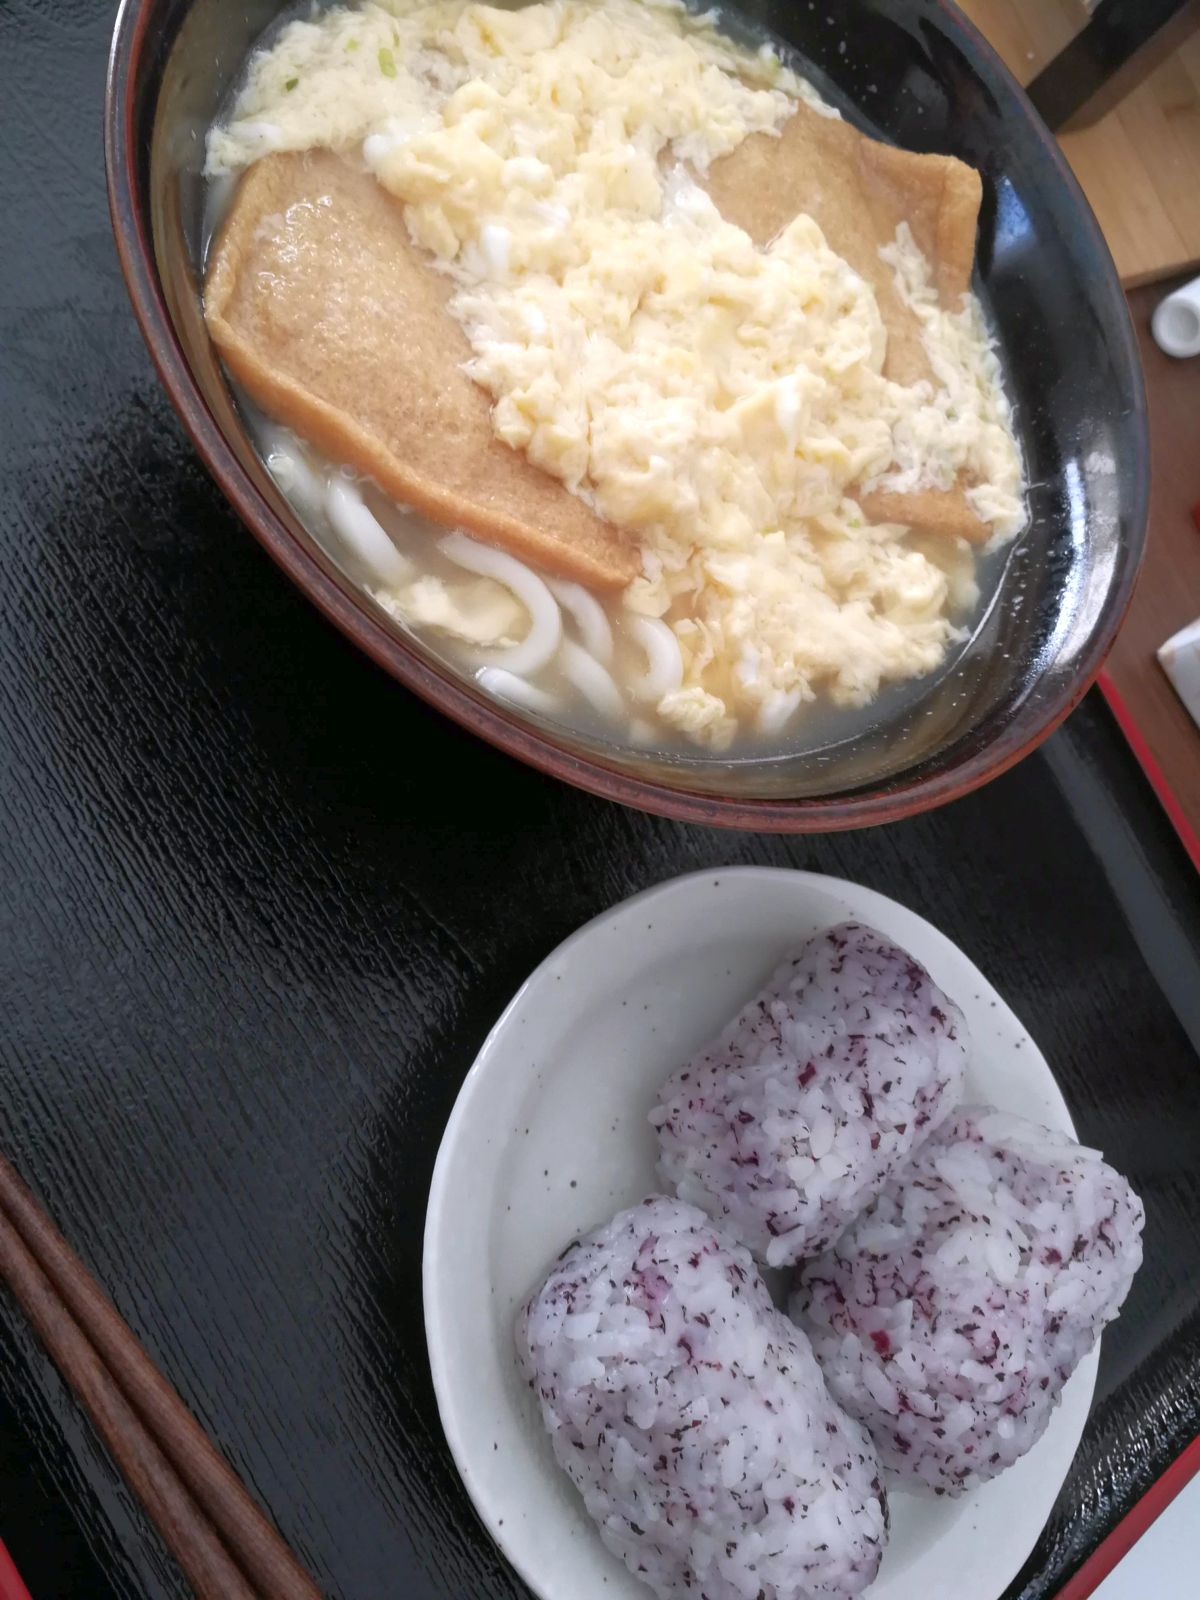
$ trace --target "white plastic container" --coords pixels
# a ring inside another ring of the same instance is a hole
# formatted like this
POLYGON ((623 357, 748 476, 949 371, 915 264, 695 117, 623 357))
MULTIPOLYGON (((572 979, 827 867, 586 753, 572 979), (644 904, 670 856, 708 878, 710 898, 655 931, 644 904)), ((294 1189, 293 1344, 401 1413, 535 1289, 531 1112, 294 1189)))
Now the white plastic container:
POLYGON ((1200 619, 1179 631, 1162 645, 1157 653, 1159 661, 1194 720, 1200 725, 1200 619))
POLYGON ((1166 297, 1157 307, 1152 320, 1152 332, 1157 343, 1166 354, 1178 358, 1200 355, 1200 276, 1166 297))

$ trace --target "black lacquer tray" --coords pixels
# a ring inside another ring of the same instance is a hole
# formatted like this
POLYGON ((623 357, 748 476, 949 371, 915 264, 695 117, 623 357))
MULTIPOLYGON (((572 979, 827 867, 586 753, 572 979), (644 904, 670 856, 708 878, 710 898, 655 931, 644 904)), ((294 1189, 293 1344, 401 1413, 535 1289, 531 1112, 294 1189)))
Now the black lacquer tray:
MULTIPOLYGON (((1095 1412, 1050 1526, 1012 1596, 1049 1597, 1197 1432, 1200 1416, 1200 884, 1102 703, 1092 697, 1041 752, 981 793, 937 814, 874 833, 793 842, 705 831, 632 814, 549 781, 472 741, 406 695, 322 623, 238 526, 182 437, 145 356, 114 261, 103 191, 99 111, 111 9, 77 0, 12 0, 0 13, 4 132, 0 142, 0 465, 0 1141, 190 1405, 334 1600, 505 1600, 522 1592, 478 1526, 444 1448, 428 1377, 418 1272, 425 1197, 440 1132, 478 1044, 516 984, 564 934, 623 895, 679 872, 729 861, 792 864, 855 878, 905 901, 946 930, 1003 990, 1054 1064, 1083 1136, 1130 1173, 1147 1202, 1146 1263, 1123 1317, 1106 1338, 1095 1412)), ((187 1591, 7 1297, 0 1304, 0 1529, 38 1600, 175 1600, 187 1591)))

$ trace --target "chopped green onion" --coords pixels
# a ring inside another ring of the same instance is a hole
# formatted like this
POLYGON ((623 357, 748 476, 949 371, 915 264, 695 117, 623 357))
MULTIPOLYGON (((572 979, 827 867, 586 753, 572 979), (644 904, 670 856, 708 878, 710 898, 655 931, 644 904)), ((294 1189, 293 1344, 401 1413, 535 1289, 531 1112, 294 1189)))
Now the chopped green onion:
POLYGON ((290 92, 294 90, 300 81, 298 77, 294 77, 286 81, 285 88, 286 92, 290 92))
POLYGON ((395 59, 391 49, 384 47, 378 51, 378 59, 381 72, 388 78, 395 78, 397 74, 395 59))
POLYGON ((348 52, 356 50, 360 47, 361 40, 356 37, 351 37, 346 43, 345 48, 348 52))

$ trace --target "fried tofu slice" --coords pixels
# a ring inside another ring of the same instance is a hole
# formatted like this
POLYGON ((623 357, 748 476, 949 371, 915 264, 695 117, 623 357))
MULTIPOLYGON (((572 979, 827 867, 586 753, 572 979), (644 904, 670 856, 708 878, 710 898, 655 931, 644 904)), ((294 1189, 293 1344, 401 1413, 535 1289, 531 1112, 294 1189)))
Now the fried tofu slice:
POLYGON ((243 177, 210 256, 204 295, 207 325, 228 369, 256 403, 333 459, 370 476, 394 498, 562 577, 609 590, 622 587, 641 571, 636 547, 560 483, 494 437, 489 396, 462 370, 473 351, 446 304, 453 287, 410 243, 401 206, 369 175, 329 151, 272 154, 255 163, 243 177))
MULTIPOLYGON (((879 248, 894 241, 899 224, 906 220, 931 269, 941 305, 953 311, 970 288, 982 187, 977 171, 954 157, 914 154, 869 138, 844 120, 828 118, 801 102, 778 136, 751 134, 730 154, 714 162, 704 184, 720 212, 763 248, 799 213, 815 218, 832 249, 873 286, 888 335, 885 375, 904 386, 933 378, 917 321, 898 294, 891 269, 880 259, 879 248)), ((857 497, 869 521, 902 523, 921 531, 983 543, 991 532, 971 508, 962 481, 949 491, 927 490, 905 495, 879 491, 857 497)))

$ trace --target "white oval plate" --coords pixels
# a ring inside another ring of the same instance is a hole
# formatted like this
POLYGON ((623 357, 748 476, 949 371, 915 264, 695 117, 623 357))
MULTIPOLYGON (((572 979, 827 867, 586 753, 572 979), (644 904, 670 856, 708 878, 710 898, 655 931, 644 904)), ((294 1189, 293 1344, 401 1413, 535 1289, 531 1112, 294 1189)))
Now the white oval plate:
MULTIPOLYGON (((557 948, 522 985, 487 1039, 461 1090, 441 1145, 430 1194, 424 1245, 424 1305, 432 1373, 443 1425, 459 1470, 481 1518, 514 1567, 542 1600, 647 1600, 650 1591, 604 1548, 572 1485, 556 1464, 532 1399, 517 1370, 512 1333, 514 1315, 566 1244, 657 1189, 654 1142, 647 1118, 659 1087, 674 1067, 701 1047, 754 995, 789 948, 829 925, 852 918, 875 926, 920 960, 967 1015, 973 1043, 966 1094, 1074 1136, 1074 1126, 1047 1064, 1014 1014, 968 958, 930 923, 875 891, 815 874, 762 868, 732 868, 678 878, 636 896, 592 921, 557 948)), ((1071 1464, 1089 1411, 1099 1348, 1072 1375, 1044 1438, 1009 1472, 954 1502, 891 1491, 891 1540, 869 1600, 997 1600, 1030 1553, 1071 1464)))

